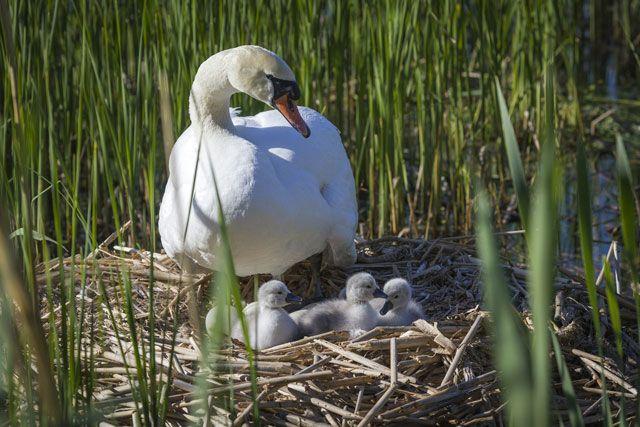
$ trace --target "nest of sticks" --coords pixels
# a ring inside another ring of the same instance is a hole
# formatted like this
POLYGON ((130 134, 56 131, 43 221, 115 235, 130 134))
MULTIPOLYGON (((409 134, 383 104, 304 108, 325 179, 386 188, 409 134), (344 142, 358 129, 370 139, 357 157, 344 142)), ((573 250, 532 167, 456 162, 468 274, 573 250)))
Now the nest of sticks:
MULTIPOLYGON (((138 410, 131 390, 136 387, 135 363, 125 310, 115 302, 122 301, 122 284, 128 280, 133 293, 132 307, 139 341, 149 347, 153 333, 159 380, 166 381, 169 369, 172 376, 168 396, 167 424, 180 425, 207 418, 209 423, 241 425, 255 423, 254 400, 262 423, 277 425, 353 425, 401 423, 418 424, 501 424, 505 415, 498 377, 492 362, 489 314, 483 310, 480 266, 471 237, 434 240, 386 238, 358 243, 358 264, 346 269, 326 268, 322 274, 324 296, 336 296, 349 275, 366 269, 382 284, 391 277, 404 276, 413 284, 415 298, 424 308, 428 318, 406 327, 379 327, 353 340, 345 332, 330 332, 256 352, 257 390, 253 390, 247 351, 241 343, 230 341, 201 361, 206 334, 201 333, 211 275, 184 275, 167 256, 114 245, 115 234, 90 255, 38 266, 38 280, 41 284, 73 279, 76 287, 76 307, 82 306, 83 361, 94 365, 94 406, 106 424, 131 424, 138 410), (148 327, 152 256, 154 265, 153 280, 154 331, 148 327)), ((584 283, 578 275, 561 269, 556 280, 555 327, 586 423, 601 422, 602 369, 614 413, 620 410, 620 399, 626 398, 626 414, 631 418, 635 414, 637 391, 632 385, 639 349, 633 337, 637 334, 633 299, 618 296, 624 326, 625 366, 614 363, 614 357, 598 358, 584 283)), ((513 294, 513 303, 527 326, 532 327, 527 306, 526 269, 503 262, 513 294)), ((313 292, 309 263, 300 263, 282 277, 293 292, 308 298, 313 292)), ((567 423, 567 405, 554 367, 552 407, 556 421, 560 416, 567 423)), ((251 302, 255 280, 242 280, 243 297, 251 302)), ((603 312, 607 349, 614 349, 612 331, 603 312)), ((50 306, 43 294, 42 320, 50 319, 50 306)), ((59 319, 59 306, 52 317, 59 319)))

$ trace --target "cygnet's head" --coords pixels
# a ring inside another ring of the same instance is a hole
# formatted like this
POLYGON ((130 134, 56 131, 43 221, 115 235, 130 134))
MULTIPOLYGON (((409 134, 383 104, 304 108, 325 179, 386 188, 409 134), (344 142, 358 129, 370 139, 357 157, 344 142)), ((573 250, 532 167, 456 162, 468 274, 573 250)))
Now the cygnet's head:
POLYGON ((289 66, 278 56, 274 53, 261 47, 247 45, 232 49, 232 54, 228 55, 226 64, 228 77, 230 84, 237 89, 270 106, 279 111, 291 125, 295 129, 305 138, 309 137, 310 129, 301 117, 294 101, 300 99, 300 91, 293 73, 289 66))
POLYGON ((276 280, 271 280, 271 281, 264 283, 260 288, 258 292, 258 300, 261 306, 272 308, 281 308, 292 302, 300 302, 302 299, 290 292, 287 286, 283 282, 276 280))
POLYGON ((346 299, 350 302, 362 303, 367 302, 374 298, 386 298, 387 296, 378 286, 374 278, 370 273, 362 272, 353 275, 349 277, 346 283, 346 299))
POLYGON ((380 310, 380 315, 385 315, 389 310, 396 309, 401 309, 407 306, 412 297, 412 289, 409 283, 405 279, 399 278, 395 278, 386 282, 384 286, 384 291, 387 296, 387 300, 380 310))

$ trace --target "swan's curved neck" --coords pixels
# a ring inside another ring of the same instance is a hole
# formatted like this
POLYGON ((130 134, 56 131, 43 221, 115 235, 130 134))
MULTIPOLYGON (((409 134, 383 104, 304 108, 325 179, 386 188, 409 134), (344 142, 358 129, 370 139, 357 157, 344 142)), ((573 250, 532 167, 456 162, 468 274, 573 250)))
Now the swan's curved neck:
POLYGON ((239 92, 229 83, 228 73, 225 64, 224 57, 230 53, 222 52, 208 58, 199 68, 194 79, 189 98, 189 112, 192 123, 198 125, 207 125, 216 128, 221 128, 233 132, 234 126, 229 111, 230 98, 233 94, 239 92))

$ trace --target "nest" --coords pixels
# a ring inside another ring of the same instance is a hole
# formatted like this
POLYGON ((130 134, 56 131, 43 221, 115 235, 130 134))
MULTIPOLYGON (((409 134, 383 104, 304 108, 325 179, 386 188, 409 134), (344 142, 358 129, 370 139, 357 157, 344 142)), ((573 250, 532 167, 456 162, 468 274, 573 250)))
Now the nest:
MULTIPOLYGON (((352 340, 345 332, 330 332, 271 348, 255 353, 256 389, 252 389, 249 355, 241 342, 227 342, 202 362, 206 336, 200 332, 211 275, 186 275, 166 256, 114 245, 115 234, 85 259, 78 257, 38 267, 38 282, 73 280, 76 286, 76 306, 85 308, 81 318, 84 344, 80 357, 95 368, 93 404, 103 421, 110 424, 129 424, 138 417, 133 391, 138 387, 134 357, 126 310, 116 302, 123 301, 123 284, 132 288, 131 310, 138 333, 137 342, 148 350, 153 338, 159 381, 166 382, 171 371, 171 382, 166 394, 168 424, 181 425, 205 418, 214 423, 240 425, 255 422, 254 401, 262 423, 277 425, 355 425, 395 423, 426 424, 501 424, 505 415, 498 377, 492 363, 489 314, 482 310, 480 267, 471 238, 433 240, 386 238, 358 243, 358 262, 348 269, 326 268, 322 274, 324 296, 336 296, 349 275, 366 269, 381 283, 397 275, 409 279, 414 289, 414 297, 424 308, 428 318, 406 327, 379 327, 352 340), (152 258, 154 330, 149 330, 150 284, 152 258)), ((634 302, 628 297, 618 296, 625 330, 624 345, 628 358, 621 367, 611 357, 598 358, 585 289, 580 276, 561 269, 556 280, 555 326, 585 421, 591 423, 601 422, 602 383, 600 374, 603 370, 614 413, 620 410, 621 398, 627 399, 626 416, 634 415, 637 390, 631 385, 639 348, 635 339, 634 302)), ((504 262, 514 305, 530 328, 532 320, 527 310, 526 269, 504 262)), ((313 293, 309 263, 300 263, 282 277, 292 291, 306 298, 313 293)), ((552 405, 555 417, 568 422, 567 406, 555 368, 552 405)), ((252 301, 253 284, 266 278, 242 280, 243 297, 252 301)), ((50 313, 51 304, 42 299, 42 319, 59 318, 59 308, 50 313)), ((605 317, 606 340, 613 342, 611 329, 605 317)))

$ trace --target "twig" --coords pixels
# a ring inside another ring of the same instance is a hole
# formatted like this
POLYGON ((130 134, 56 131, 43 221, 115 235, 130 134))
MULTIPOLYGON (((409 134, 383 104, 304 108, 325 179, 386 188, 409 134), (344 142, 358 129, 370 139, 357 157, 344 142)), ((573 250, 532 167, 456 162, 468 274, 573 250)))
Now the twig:
POLYGON ((263 351, 262 353, 269 354, 275 353, 285 349, 290 349, 297 346, 311 342, 319 338, 324 338, 335 334, 336 332, 332 331, 328 331, 320 334, 309 337, 304 338, 299 340, 286 343, 269 348, 263 351))
POLYGON ((261 392, 256 396, 255 401, 248 404, 246 408, 241 411, 233 422, 233 427, 236 427, 242 425, 246 416, 250 413, 254 405, 255 404, 261 401, 261 399, 265 397, 271 390, 267 388, 261 392))
POLYGON ((476 317, 474 322, 464 338, 462 342, 456 351, 448 370, 445 375, 439 387, 441 387, 449 383, 452 379, 455 371, 460 361, 462 356, 468 345, 475 336, 480 327, 482 319, 485 317, 481 314, 476 317))
POLYGON ((119 231, 115 231, 108 236, 101 244, 85 258, 85 263, 91 260, 102 250, 106 250, 110 244, 112 244, 118 237, 122 235, 130 228, 131 224, 131 220, 129 220, 120 227, 119 231))
POLYGON ((360 387, 359 389, 355 407, 354 412, 355 415, 359 410, 361 405, 364 392, 364 387, 360 387))
POLYGON ((426 406, 430 404, 444 401, 448 401, 455 397, 469 393, 469 391, 474 389, 481 383, 494 380, 497 372, 494 370, 477 377, 469 381, 463 382, 430 396, 424 398, 411 401, 405 404, 390 410, 380 415, 383 418, 388 418, 393 415, 409 410, 414 411, 416 407, 426 406))
POLYGON ((392 338, 390 342, 390 354, 391 384, 394 385, 397 383, 398 374, 397 369, 397 355, 396 342, 396 338, 392 338))
POLYGON ((368 425, 375 415, 377 414, 387 401, 395 390, 396 388, 395 383, 392 383, 386 391, 369 411, 358 425, 358 427, 362 427, 368 425))
POLYGON ((296 384, 289 384, 287 388, 293 394, 299 398, 303 399, 316 406, 320 408, 334 413, 348 419, 355 420, 361 420, 362 417, 343 409, 324 400, 314 396, 310 395, 307 391, 304 386, 296 384))
POLYGON ((457 348, 453 342, 448 338, 441 333, 437 327, 422 319, 417 320, 413 323, 424 333, 433 337, 434 341, 448 351, 453 353, 457 348))
MULTIPOLYGON (((365 357, 344 349, 332 343, 319 339, 313 341, 343 356, 372 369, 377 370, 391 376, 391 370, 384 366, 365 357)), ((403 374, 398 374, 399 380, 401 382, 418 383, 417 379, 403 374)))
POLYGON ((585 357, 580 357, 584 364, 595 370, 600 373, 604 374, 604 376, 613 382, 626 389, 635 396, 637 396, 637 389, 627 382, 622 378, 612 372, 604 366, 597 363, 585 357))

